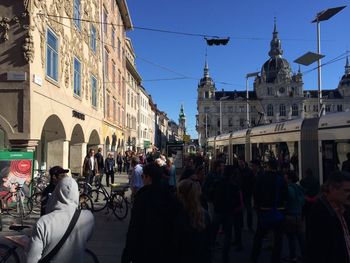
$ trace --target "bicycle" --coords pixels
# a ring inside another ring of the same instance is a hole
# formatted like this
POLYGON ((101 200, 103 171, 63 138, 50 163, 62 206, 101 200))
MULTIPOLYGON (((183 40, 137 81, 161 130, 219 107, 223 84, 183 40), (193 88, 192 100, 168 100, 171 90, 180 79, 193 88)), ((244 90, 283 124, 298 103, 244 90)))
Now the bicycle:
POLYGON ((112 210, 114 215, 120 220, 125 219, 128 213, 128 206, 129 202, 125 196, 125 193, 129 187, 129 184, 120 185, 116 184, 112 184, 110 194, 102 184, 103 183, 98 183, 97 188, 88 192, 88 195, 91 197, 93 205, 92 211, 97 212, 101 211, 107 207, 107 212, 108 214, 110 209, 112 210), (102 201, 99 201, 101 197, 102 201))
POLYGON ((23 185, 18 184, 20 183, 14 182, 16 183, 11 183, 12 185, 16 185, 15 190, 15 192, 8 192, 10 193, 5 195, 6 199, 5 198, 6 204, 6 212, 10 215, 17 218, 20 217, 21 221, 22 222, 24 218, 25 218, 30 214, 32 210, 33 204, 31 203, 28 204, 29 200, 26 196, 23 190, 23 185))
MULTIPOLYGON (((18 253, 17 250, 20 246, 25 251, 29 244, 30 237, 27 235, 22 234, 22 235, 9 236, 5 236, 6 239, 10 241, 13 245, 1 244, 0 245, 0 263, 19 263, 25 261, 21 259, 18 253)), ((85 255, 84 262, 89 263, 99 263, 99 261, 97 257, 91 250, 87 249, 85 249, 85 255)), ((21 231, 27 228, 31 228, 29 226, 13 225, 11 225, 8 229, 13 230, 21 233, 21 231)))

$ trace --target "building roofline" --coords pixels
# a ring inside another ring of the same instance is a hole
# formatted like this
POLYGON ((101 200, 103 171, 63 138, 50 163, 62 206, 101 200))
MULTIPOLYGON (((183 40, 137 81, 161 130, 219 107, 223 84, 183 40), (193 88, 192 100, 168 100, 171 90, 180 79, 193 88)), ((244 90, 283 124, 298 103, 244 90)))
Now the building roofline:
POLYGON ((118 6, 120 10, 121 15, 124 25, 126 29, 127 30, 132 30, 133 28, 133 27, 130 15, 126 1, 127 0, 116 0, 118 6))

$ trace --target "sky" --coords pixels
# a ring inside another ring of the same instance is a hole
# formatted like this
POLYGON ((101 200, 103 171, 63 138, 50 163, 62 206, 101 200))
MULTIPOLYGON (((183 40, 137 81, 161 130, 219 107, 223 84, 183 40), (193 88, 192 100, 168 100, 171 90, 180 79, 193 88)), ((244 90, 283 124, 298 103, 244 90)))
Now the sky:
MULTIPOLYGON (((178 122, 178 114, 182 103, 184 107, 187 121, 187 130, 193 139, 198 137, 195 129, 197 109, 196 99, 198 82, 203 75, 205 60, 206 48, 210 75, 216 84, 217 90, 246 90, 246 74, 260 70, 265 61, 269 59, 268 52, 270 48, 275 16, 277 23, 277 30, 282 43, 283 57, 289 61, 293 71, 297 71, 299 66, 292 61, 309 51, 317 53, 317 35, 316 24, 311 23, 318 12, 333 7, 347 5, 347 1, 329 0, 266 0, 262 1, 254 0, 179 0, 175 1, 163 0, 127 0, 129 11, 134 29, 126 34, 131 38, 136 55, 136 66, 143 80, 142 84, 150 94, 160 110, 165 111, 169 118, 178 122), (207 46, 203 37, 157 32, 139 29, 137 27, 222 37, 230 37, 229 43, 225 46, 207 46)), ((350 5, 327 21, 321 22, 320 28, 321 38, 321 54, 326 55, 321 63, 326 63, 340 56, 340 60, 322 67, 322 89, 335 89, 344 72, 345 60, 344 54, 350 49, 350 36, 349 32, 350 18, 350 5)), ((310 72, 317 64, 302 67, 304 86, 304 90, 317 90, 317 69, 310 72)), ((249 88, 252 89, 253 81, 249 80, 249 88)))

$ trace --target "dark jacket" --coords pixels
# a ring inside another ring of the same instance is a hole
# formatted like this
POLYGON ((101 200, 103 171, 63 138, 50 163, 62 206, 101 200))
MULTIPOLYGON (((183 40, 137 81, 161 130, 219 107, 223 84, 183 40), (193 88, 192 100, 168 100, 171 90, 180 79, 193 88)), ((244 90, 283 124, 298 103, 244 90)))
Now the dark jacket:
POLYGON ((277 172, 267 171, 258 176, 255 187, 254 196, 254 204, 257 209, 264 208, 272 208, 276 206, 276 200, 277 198, 277 208, 285 207, 287 200, 288 195, 288 191, 287 184, 282 176, 277 174, 277 172), (278 199, 276 194, 277 194, 277 188, 279 193, 278 199), (278 186, 276 185, 278 180, 278 186))
POLYGON ((169 259, 175 254, 171 247, 172 236, 171 238, 173 220, 176 214, 177 206, 174 198, 168 190, 158 185, 146 185, 137 192, 132 209, 131 217, 127 234, 126 243, 122 257, 122 263, 127 263, 131 262, 136 263, 158 263, 169 262, 169 259))
POLYGON ((212 199, 214 206, 214 212, 220 214, 233 214, 236 209, 241 206, 241 193, 240 188, 237 182, 234 181, 233 178, 224 176, 220 182, 219 181, 215 187, 215 188, 212 199))
POLYGON ((99 152, 98 151, 95 155, 96 160, 97 158, 98 168, 99 170, 103 170, 104 168, 104 159, 101 153, 99 152))
POLYGON ((209 216, 205 211, 205 218, 206 228, 202 230, 198 230, 191 226, 190 219, 186 212, 182 209, 180 209, 174 220, 173 234, 172 251, 172 261, 167 261, 165 262, 180 263, 211 263, 210 236, 209 225, 210 221, 209 216))
MULTIPOLYGON (((84 160, 83 167, 83 176, 88 176, 91 170, 92 166, 90 156, 86 156, 84 160)), ((98 165, 97 160, 98 159, 94 158, 94 168, 95 174, 97 174, 99 170, 99 166, 98 165)))
POLYGON ((105 161, 104 169, 106 174, 108 173, 109 174, 113 174, 114 172, 115 161, 114 158, 106 158, 105 161))
MULTIPOLYGON (((335 262, 348 263, 350 262, 347 255, 346 245, 341 223, 332 207, 330 205, 325 196, 322 196, 314 203, 306 222, 306 241, 307 263, 331 263, 335 262)), ((349 228, 350 228, 349 219, 350 219, 348 211, 344 216, 349 228)))

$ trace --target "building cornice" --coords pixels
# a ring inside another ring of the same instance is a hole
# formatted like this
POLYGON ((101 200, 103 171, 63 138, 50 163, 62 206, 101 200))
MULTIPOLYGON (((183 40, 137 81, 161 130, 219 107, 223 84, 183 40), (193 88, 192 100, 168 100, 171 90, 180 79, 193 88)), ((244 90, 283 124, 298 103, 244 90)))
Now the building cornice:
POLYGON ((120 10, 121 15, 123 22, 124 25, 126 30, 132 30, 133 27, 130 15, 126 1, 127 0, 116 0, 118 6, 120 10))

